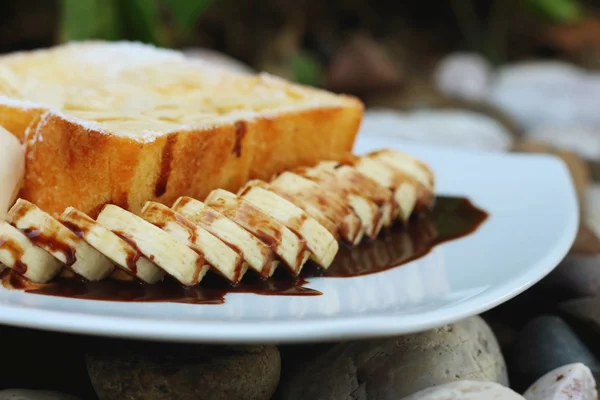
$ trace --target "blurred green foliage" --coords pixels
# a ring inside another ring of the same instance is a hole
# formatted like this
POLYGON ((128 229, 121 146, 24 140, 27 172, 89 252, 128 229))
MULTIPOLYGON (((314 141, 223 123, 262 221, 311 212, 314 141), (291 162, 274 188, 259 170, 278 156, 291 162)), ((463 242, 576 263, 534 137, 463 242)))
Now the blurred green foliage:
POLYGON ((60 36, 62 41, 84 40, 93 39, 115 40, 122 39, 136 40, 163 46, 171 46, 192 34, 194 26, 204 11, 212 4, 215 0, 61 0, 61 13, 60 36))
POLYGON ((199 17, 211 4, 214 0, 166 0, 169 4, 169 8, 176 20, 179 26, 183 31, 188 32, 192 31, 199 17))
POLYGON ((118 16, 119 13, 116 1, 109 0, 105 1, 93 0, 62 0, 61 5, 61 40, 76 40, 94 38, 112 40, 120 38, 122 34, 118 16))
POLYGON ((311 54, 307 52, 299 52, 293 56, 290 62, 290 67, 293 80, 299 83, 307 85, 316 86, 320 83, 322 76, 322 67, 318 60, 311 54))
POLYGON ((524 0, 523 4, 524 8, 554 22, 567 23, 574 22, 582 16, 581 8, 578 2, 574 0, 524 0))

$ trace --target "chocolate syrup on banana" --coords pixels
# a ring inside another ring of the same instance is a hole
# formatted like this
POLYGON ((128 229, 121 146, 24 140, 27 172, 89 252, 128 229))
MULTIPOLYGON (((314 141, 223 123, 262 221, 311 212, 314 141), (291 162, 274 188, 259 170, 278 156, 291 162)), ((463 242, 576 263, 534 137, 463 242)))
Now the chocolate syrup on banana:
POLYGON ((376 273, 400 266, 425 255, 439 244, 463 237, 472 233, 487 219, 488 214, 475 206, 466 198, 441 196, 436 199, 432 210, 415 215, 407 224, 398 224, 380 234, 377 240, 367 240, 355 247, 342 245, 331 267, 326 271, 308 263, 304 268, 300 277, 292 279, 284 268, 279 268, 271 279, 264 280, 249 271, 240 284, 233 286, 214 274, 208 274, 197 287, 183 287, 174 280, 170 279, 151 285, 133 281, 106 280, 98 282, 87 282, 73 278, 58 278, 49 284, 39 285, 33 284, 11 272, 4 274, 3 282, 6 286, 37 294, 95 300, 137 302, 170 302, 194 304, 223 304, 228 293, 252 293, 262 295, 293 296, 316 296, 322 294, 306 286, 312 278, 348 278, 376 273))

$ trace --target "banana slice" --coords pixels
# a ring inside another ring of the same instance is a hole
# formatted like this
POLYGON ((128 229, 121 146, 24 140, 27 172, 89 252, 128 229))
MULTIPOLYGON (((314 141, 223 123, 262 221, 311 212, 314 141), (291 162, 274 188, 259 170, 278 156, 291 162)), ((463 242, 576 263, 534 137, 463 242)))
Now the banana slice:
POLYGON ((210 193, 206 200, 206 205, 216 210, 232 220, 254 235, 273 250, 290 270, 293 274, 298 275, 309 256, 309 252, 306 251, 306 244, 304 240, 296 235, 284 225, 261 210, 253 204, 241 198, 230 192, 220 189, 216 189, 210 193))
POLYGON ((328 268, 332 262, 339 249, 339 245, 335 237, 324 227, 298 207, 277 194, 260 186, 262 181, 250 181, 240 193, 242 198, 250 202, 286 226, 296 234, 305 240, 307 247, 311 254, 311 259, 324 268, 328 268))
POLYGON ((248 267, 240 254, 239 254, 221 240, 203 228, 191 222, 181 215, 164 205, 154 202, 148 202, 142 210, 141 217, 167 232, 177 240, 203 255, 207 263, 209 264, 218 272, 232 283, 238 283, 246 272, 248 267))
POLYGON ((357 159, 354 165, 357 171, 383 186, 390 188, 393 192, 394 199, 398 207, 398 214, 401 220, 406 221, 411 215, 416 207, 418 195, 418 189, 419 185, 415 179, 403 173, 396 171, 388 165, 380 161, 366 157, 362 157, 357 159))
POLYGON ((3 264, 32 281, 36 283, 46 283, 57 275, 62 268, 63 264, 47 252, 33 244, 22 232, 8 223, 0 220, 0 267, 3 264))
POLYGON ((289 172, 284 172, 271 182, 271 186, 279 192, 285 193, 294 203, 312 216, 310 209, 313 208, 317 209, 336 224, 339 235, 345 240, 354 245, 358 244, 362 240, 364 233, 360 220, 351 208, 342 200, 333 196, 328 195, 328 191, 324 189, 316 183, 299 175, 289 172))
POLYGON ((285 191, 278 188, 263 181, 255 180, 251 182, 253 187, 260 187, 276 194, 282 198, 295 205, 317 221, 321 225, 327 229, 334 237, 337 241, 339 238, 338 226, 319 209, 314 206, 309 202, 301 199, 295 198, 285 191))
POLYGON ((421 161, 403 152, 389 149, 383 149, 368 154, 367 157, 374 159, 383 161, 396 169, 414 177, 416 180, 428 190, 433 191, 434 189, 434 175, 427 165, 421 161))
POLYGON ((299 168, 294 171, 297 174, 313 181, 321 187, 323 191, 330 191, 331 195, 338 197, 347 203, 359 218, 366 235, 371 239, 375 240, 383 226, 383 222, 382 214, 377 204, 365 196, 351 184, 344 180, 340 180, 336 175, 327 170, 315 168, 299 168))
POLYGON ((113 263, 101 253, 92 247, 51 216, 31 203, 20 198, 8 213, 8 222, 20 230, 37 246, 41 247, 67 266, 75 273, 91 281, 101 280, 107 277, 114 269, 113 263))
MULTIPOLYGON (((95 221, 84 213, 74 208, 70 207, 65 210, 60 219, 63 224, 90 245, 110 259, 114 263, 128 273, 147 283, 153 284, 164 279, 164 271, 146 258, 138 251, 121 238, 95 221)), ((124 280, 126 277, 121 270, 115 270, 113 273, 115 279, 124 280)))
POLYGON ((146 257, 184 285, 189 286, 196 285, 202 280, 209 268, 203 257, 187 246, 174 239, 168 233, 139 217, 119 207, 112 205, 106 205, 98 217, 97 222, 121 237, 146 257))
POLYGON ((0 192, 0 218, 4 218, 8 210, 15 200, 20 189, 24 177, 25 167, 25 149, 19 142, 15 136, 0 126, 0 181, 2 184, 2 189, 0 192))
MULTIPOLYGON (((124 269, 120 268, 115 268, 115 270, 111 274, 108 279, 119 281, 126 281, 128 282, 135 281, 139 279, 130 272, 124 269)), ((161 270, 161 271, 164 277, 164 271, 161 270)), ((142 260, 143 256, 139 258, 142 260)), ((155 283, 159 281, 157 279, 157 281, 155 283)), ((150 283, 152 282, 148 282, 146 283, 150 283)))
POLYGON ((384 163, 393 169, 398 175, 401 180, 403 176, 410 176, 418 183, 417 192, 417 204, 418 208, 429 207, 433 201, 434 195, 434 175, 427 165, 411 156, 399 151, 386 149, 373 152, 367 155, 367 157, 384 163))
POLYGON ((275 258, 274 252, 257 238, 237 224, 217 211, 209 207, 200 201, 187 197, 180 197, 173 206, 172 209, 183 216, 191 222, 200 226, 208 231, 227 244, 243 256, 244 260, 249 266, 263 277, 270 277, 279 263, 275 258))
POLYGON ((348 165, 345 165, 332 161, 318 163, 315 169, 328 172, 334 175, 336 179, 376 203, 380 210, 383 222, 383 226, 388 227, 395 222, 395 219, 399 212, 398 207, 394 199, 393 194, 389 189, 364 175, 354 168, 348 165))

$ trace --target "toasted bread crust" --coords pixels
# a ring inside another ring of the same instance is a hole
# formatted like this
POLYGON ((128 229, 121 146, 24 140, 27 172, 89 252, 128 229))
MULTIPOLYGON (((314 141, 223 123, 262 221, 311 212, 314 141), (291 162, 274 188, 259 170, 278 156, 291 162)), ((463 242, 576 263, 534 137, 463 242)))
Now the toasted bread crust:
POLYGON ((44 113, 45 111, 41 109, 12 107, 4 104, 0 104, 0 124, 7 130, 12 133, 22 142, 25 140, 25 136, 28 128, 34 120, 44 113))
POLYGON ((266 119, 260 119, 256 121, 256 147, 249 178, 269 180, 276 174, 300 166, 311 166, 322 160, 338 160, 351 151, 362 119, 363 109, 362 104, 357 102, 351 107, 321 108, 286 114, 276 118, 266 119))
POLYGON ((338 160, 351 150, 362 118, 363 106, 357 99, 342 106, 308 109, 224 125, 209 129, 177 132, 158 137, 150 142, 141 142, 134 139, 91 130, 51 112, 44 113, 39 109, 23 109, 4 105, 0 106, 0 124, 6 127, 27 145, 26 177, 20 196, 55 216, 59 215, 69 206, 75 207, 95 218, 105 204, 114 204, 138 214, 146 201, 156 201, 169 206, 181 195, 202 199, 211 191, 218 188, 236 191, 251 178, 267 179, 284 170, 296 167, 313 165, 322 160, 338 160))

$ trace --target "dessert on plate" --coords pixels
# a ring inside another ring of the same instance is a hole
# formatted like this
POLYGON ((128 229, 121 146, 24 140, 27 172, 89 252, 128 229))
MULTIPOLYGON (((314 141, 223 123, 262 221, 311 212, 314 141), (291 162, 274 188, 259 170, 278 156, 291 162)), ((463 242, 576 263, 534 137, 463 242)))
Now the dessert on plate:
POLYGON ((0 264, 30 281, 43 284, 59 277, 76 276, 85 280, 129 279, 155 285, 169 275, 185 287, 199 284, 208 273, 218 275, 234 286, 249 272, 267 280, 279 269, 293 277, 299 276, 308 261, 326 270, 331 265, 342 246, 356 246, 365 241, 377 239, 383 230, 408 221, 414 213, 430 208, 434 199, 434 174, 426 164, 401 151, 384 149, 360 156, 351 154, 364 106, 355 98, 297 85, 265 74, 249 75, 221 71, 188 59, 178 52, 135 43, 79 42, 42 50, 0 56, 0 138, 0 264))

